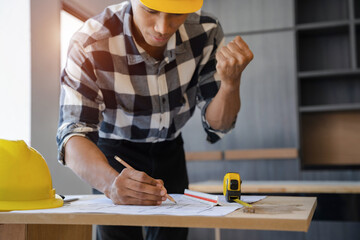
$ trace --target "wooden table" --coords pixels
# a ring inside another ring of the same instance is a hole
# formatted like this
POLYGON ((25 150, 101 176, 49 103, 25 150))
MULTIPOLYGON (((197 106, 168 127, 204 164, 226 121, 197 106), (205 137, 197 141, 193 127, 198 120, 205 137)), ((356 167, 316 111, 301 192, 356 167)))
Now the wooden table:
MULTIPOLYGON (((307 232, 316 207, 317 202, 315 197, 284 197, 270 196, 254 204, 257 213, 245 213, 240 209, 225 216, 219 217, 187 216, 153 215, 130 215, 108 214, 81 213, 69 214, 47 214, 0 212, 0 239, 25 239, 30 240, 37 239, 91 239, 91 224, 104 225, 152 226, 182 227, 201 228, 269 230, 290 231, 300 231, 307 232)), ((99 195, 89 195, 87 199, 99 197, 99 195)))

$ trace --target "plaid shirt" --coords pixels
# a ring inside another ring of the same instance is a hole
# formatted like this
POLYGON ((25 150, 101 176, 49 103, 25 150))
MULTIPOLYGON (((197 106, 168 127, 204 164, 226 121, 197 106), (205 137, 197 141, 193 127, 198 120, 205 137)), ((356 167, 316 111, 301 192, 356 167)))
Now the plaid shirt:
POLYGON ((132 9, 128 1, 106 8, 101 14, 86 21, 81 29, 73 36, 68 53, 67 63, 61 77, 60 118, 57 139, 59 153, 58 158, 60 162, 64 164, 64 145, 72 135, 82 135, 96 142, 98 138, 123 139, 135 142, 157 142, 176 138, 180 133, 181 129, 193 114, 196 105, 201 109, 202 119, 204 128, 208 135, 208 141, 215 142, 225 133, 211 129, 205 119, 205 111, 207 106, 218 91, 220 82, 216 69, 215 53, 219 45, 223 44, 224 40, 223 32, 218 20, 203 12, 189 14, 187 20, 169 40, 162 61, 158 61, 151 57, 135 42, 131 31, 132 9))

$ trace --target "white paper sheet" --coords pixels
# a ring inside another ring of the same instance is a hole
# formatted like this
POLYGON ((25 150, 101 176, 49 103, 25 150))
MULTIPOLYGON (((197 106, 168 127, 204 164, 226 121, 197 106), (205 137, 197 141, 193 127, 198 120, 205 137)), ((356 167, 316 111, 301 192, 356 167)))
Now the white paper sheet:
MULTIPOLYGON (((116 205, 112 203, 112 201, 104 196, 97 198, 87 200, 88 196, 77 196, 73 195, 64 197, 66 198, 79 198, 79 200, 64 204, 64 206, 59 208, 34 210, 14 211, 12 212, 31 213, 100 213, 123 214, 146 215, 165 215, 188 216, 223 216, 232 212, 243 206, 236 203, 226 203, 224 196, 219 196, 219 200, 224 204, 221 206, 211 206, 192 200, 186 198, 181 194, 169 194, 175 199, 178 204, 175 204, 168 200, 164 202, 159 206, 149 206, 127 205, 116 205)), ((242 196, 241 199, 246 202, 251 203, 264 199, 267 196, 242 196)))

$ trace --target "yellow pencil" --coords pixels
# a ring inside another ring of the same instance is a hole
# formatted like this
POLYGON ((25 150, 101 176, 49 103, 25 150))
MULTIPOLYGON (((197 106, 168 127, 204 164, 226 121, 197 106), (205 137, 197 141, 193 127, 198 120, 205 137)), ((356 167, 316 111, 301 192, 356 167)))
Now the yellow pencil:
MULTIPOLYGON (((117 156, 113 157, 120 163, 127 168, 131 169, 135 169, 123 160, 117 156)), ((170 196, 171 195, 166 194, 166 197, 171 201, 175 203, 177 202, 170 196)))
POLYGON ((234 199, 234 201, 246 207, 248 207, 252 208, 253 206, 239 199, 234 199))
POLYGON ((239 199, 234 199, 234 201, 244 206, 245 208, 244 207, 244 212, 253 213, 255 213, 255 208, 251 205, 239 199))

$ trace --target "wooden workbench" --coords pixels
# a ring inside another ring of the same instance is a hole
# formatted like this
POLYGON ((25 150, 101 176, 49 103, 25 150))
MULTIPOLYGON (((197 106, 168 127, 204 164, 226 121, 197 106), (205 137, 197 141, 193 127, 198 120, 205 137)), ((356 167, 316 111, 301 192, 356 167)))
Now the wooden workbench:
MULTIPOLYGON (((243 180, 241 187, 242 193, 246 194, 265 195, 288 196, 316 197, 318 207, 313 217, 313 220, 320 221, 360 221, 359 209, 360 209, 360 181, 251 181, 243 180)), ((189 189, 196 191, 219 194, 222 194, 223 189, 223 185, 222 181, 204 181, 190 184, 189 189)))
MULTIPOLYGON (((348 181, 243 181, 241 185, 242 193, 257 193, 261 194, 268 193, 313 193, 320 194, 318 193, 339 194, 360 194, 360 182, 348 181)), ((189 189, 196 191, 204 192, 209 193, 215 193, 222 194, 223 190, 223 181, 206 181, 190 184, 189 189)))
MULTIPOLYGON (((91 224, 110 225, 149 226, 183 227, 200 228, 215 228, 240 229, 294 231, 300 231, 307 232, 316 207, 316 197, 284 197, 270 196, 254 204, 257 213, 245 213, 240 209, 225 216, 217 217, 183 216, 155 215, 131 215, 109 214, 78 213, 72 214, 48 214, 0 212, 0 239, 25 239, 30 240, 37 239, 91 239, 91 224)), ((88 198, 95 198, 99 196, 89 194, 88 198)))

